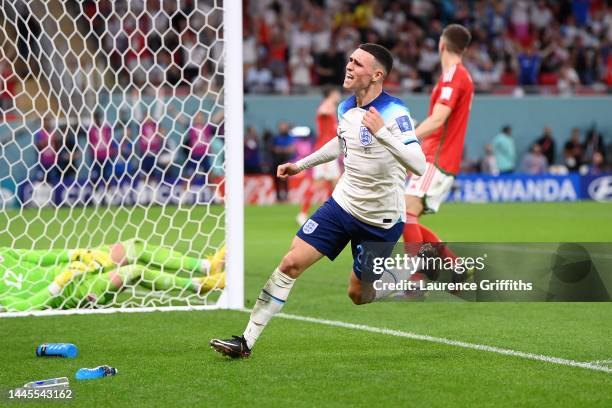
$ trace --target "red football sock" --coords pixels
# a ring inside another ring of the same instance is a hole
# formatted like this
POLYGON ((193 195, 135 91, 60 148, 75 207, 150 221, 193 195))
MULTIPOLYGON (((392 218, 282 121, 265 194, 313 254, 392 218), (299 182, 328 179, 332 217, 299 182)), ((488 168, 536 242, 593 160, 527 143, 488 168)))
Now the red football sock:
POLYGON ((301 208, 301 213, 305 213, 307 214, 310 209, 313 193, 313 183, 311 182, 308 187, 305 193, 304 192, 303 200, 301 208))
MULTIPOLYGON (((424 226, 419 224, 423 241, 425 242, 438 243, 442 242, 440 238, 432 231, 424 226)), ((440 253, 441 258, 447 258, 456 259, 457 257, 445 244, 439 247, 440 253)))
POLYGON ((403 234, 403 238, 404 242, 405 252, 410 255, 416 255, 420 247, 420 245, 423 241, 423 237, 418 221, 418 216, 410 213, 406 213, 406 222, 404 226, 403 234))

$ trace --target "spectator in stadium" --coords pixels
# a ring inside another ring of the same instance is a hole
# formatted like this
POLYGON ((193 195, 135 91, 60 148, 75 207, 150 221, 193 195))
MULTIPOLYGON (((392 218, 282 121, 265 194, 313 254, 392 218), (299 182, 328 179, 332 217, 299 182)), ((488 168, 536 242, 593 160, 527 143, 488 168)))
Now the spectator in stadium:
POLYGON ((500 174, 497 164, 493 150, 492 144, 486 144, 484 148, 485 154, 480 163, 480 172, 487 175, 491 175, 496 176, 500 174))
POLYGON ((547 44, 541 53, 542 60, 539 72, 539 85, 554 86, 558 84, 560 70, 564 62, 568 60, 570 55, 561 43, 560 38, 551 36, 551 35, 542 40, 547 44))
POLYGON ((256 174, 261 173, 260 152, 259 139, 257 132, 253 126, 248 126, 245 133, 244 154, 244 170, 245 174, 256 174))
POLYGON ((224 141, 225 137, 224 126, 224 110, 219 110, 212 115, 209 125, 211 134, 211 138, 208 156, 210 161, 210 170, 207 176, 207 183, 211 191, 215 203, 219 203, 222 198, 220 190, 220 187, 223 183, 225 172, 224 166, 225 160, 225 156, 224 141))
POLYGON ((273 79, 271 70, 267 67, 263 58, 257 60, 257 64, 251 67, 246 74, 246 79, 245 84, 248 92, 263 93, 269 93, 272 89, 273 79))
POLYGON ((112 167, 111 158, 115 157, 117 152, 112 144, 113 140, 113 132, 111 126, 107 123, 103 124, 100 116, 100 112, 94 112, 94 121, 91 125, 88 131, 88 141, 91 152, 93 164, 92 165, 90 179, 95 185, 101 178, 104 182, 112 175, 112 167))
POLYGON ((517 71, 515 65, 512 61, 506 60, 502 65, 502 72, 500 76, 500 80, 499 84, 505 87, 514 87, 518 85, 518 78, 517 71))
POLYGON ((256 38, 254 34, 251 26, 245 25, 243 32, 243 40, 242 44, 243 48, 243 71, 245 74, 256 64, 258 57, 258 46, 256 38))
POLYGON ((577 47, 575 53, 576 69, 582 85, 592 85, 596 82, 598 78, 597 55, 595 49, 592 47, 583 47, 581 37, 578 37, 577 42, 577 47))
POLYGON ((171 136, 170 138, 166 128, 160 125, 159 132, 163 141, 162 146, 158 154, 157 161, 159 169, 159 176, 161 180, 171 183, 176 179, 180 171, 180 167, 176 164, 179 151, 177 142, 171 136))
POLYGON ((56 184, 59 180, 60 176, 59 170, 56 166, 57 150, 57 137, 56 137, 51 118, 47 117, 43 121, 43 125, 39 131, 34 134, 34 142, 38 151, 38 166, 35 178, 46 182, 52 185, 56 184))
MULTIPOLYGON (((245 88, 250 92, 276 92, 272 86, 272 72, 278 78, 293 78, 295 65, 287 64, 300 48, 305 48, 316 63, 314 69, 322 84, 335 83, 330 77, 335 67, 344 65, 344 61, 327 63, 326 53, 345 53, 372 36, 391 47, 413 41, 416 51, 409 64, 411 69, 424 71, 429 39, 438 39, 442 25, 455 21, 468 26, 484 57, 478 65, 481 72, 471 71, 479 90, 495 92, 503 85, 513 85, 514 72, 520 72, 520 84, 559 86, 563 93, 570 93, 574 83, 561 80, 563 76, 571 76, 570 67, 578 73, 583 85, 612 83, 612 74, 606 74, 612 13, 601 1, 554 2, 549 0, 433 2, 426 1, 356 0, 349 1, 297 0, 287 1, 249 0, 246 7, 243 51, 245 79, 258 59, 264 58, 261 69, 267 68, 269 88, 245 88), (531 51, 518 54, 523 48, 531 51), (569 65, 562 69, 564 60, 569 65), (514 62, 509 67, 507 60, 514 62)), ((213 18, 204 2, 136 1, 116 0, 111 7, 106 1, 97 6, 88 0, 86 10, 103 45, 105 53, 122 84, 139 83, 147 79, 142 70, 132 71, 134 61, 140 60, 146 65, 160 62, 166 69, 166 85, 176 85, 183 71, 187 78, 199 75, 207 77, 212 76, 210 68, 197 71, 197 62, 206 56, 203 49, 219 47, 220 42, 216 40, 221 20, 213 18), (206 22, 206 30, 197 31, 206 22), (105 31, 118 34, 104 36, 105 31), (129 14, 136 18, 125 18, 129 14)), ((411 70, 399 71, 399 82, 413 75, 411 70)), ((148 77, 151 82, 159 83, 159 73, 153 70, 154 78, 148 77)), ((22 40, 22 49, 36 46, 22 40)), ((33 36, 35 44, 41 29, 36 29, 33 36)), ((277 86, 278 92, 286 92, 286 86, 277 86)), ((189 81, 183 81, 180 86, 189 86, 189 81)), ((202 66, 210 65, 208 59, 202 66)))
POLYGON ((272 88, 274 93, 279 94, 287 95, 290 91, 290 85, 289 80, 286 74, 284 67, 279 64, 273 66, 272 73, 272 88))
POLYGON ((604 156, 601 152, 598 151, 593 154, 592 160, 590 164, 586 165, 585 173, 589 175, 597 175, 605 173, 606 169, 605 165, 604 156))
POLYGON ((351 9, 351 5, 347 2, 341 2, 340 8, 333 17, 333 24, 334 28, 339 28, 345 26, 354 26, 354 15, 351 9))
POLYGON ((66 184, 71 184, 76 180, 79 160, 81 159, 81 152, 77 139, 79 130, 74 128, 71 124, 58 129, 58 137, 56 140, 58 141, 57 160, 56 164, 59 172, 60 172, 60 181, 66 184))
POLYGON ((556 148, 554 140, 552 136, 552 130, 549 126, 545 126, 542 135, 536 142, 540 146, 542 154, 546 157, 548 164, 551 165, 555 163, 556 148))
POLYGON ((194 78, 198 75, 201 66, 206 62, 207 56, 207 51, 198 40, 196 34, 191 31, 184 31, 180 39, 181 47, 181 57, 183 69, 184 79, 189 83, 193 82, 194 78))
POLYGON ((500 175, 513 173, 516 165, 516 149, 514 140, 512 136, 512 129, 508 124, 502 128, 500 133, 493 138, 492 143, 493 151, 500 175))
MULTIPOLYGON (((273 169, 276 169, 280 165, 284 163, 290 162, 295 152, 294 138, 290 133, 290 129, 287 122, 281 121, 278 126, 278 132, 273 141, 273 163, 274 161, 273 169)), ((275 178, 276 186, 277 200, 280 202, 285 202, 288 198, 288 181, 275 178)))
POLYGON ((274 166, 274 135, 270 129, 264 129, 261 139, 262 149, 260 150, 261 154, 261 168, 263 173, 270 174, 275 177, 276 173, 276 169, 274 166))
POLYGON ((268 48, 268 64, 273 73, 276 72, 286 72, 286 64, 288 53, 288 49, 284 34, 282 31, 279 30, 274 33, 272 37, 271 42, 268 48))
POLYGON ((186 137, 183 141, 183 146, 188 147, 185 153, 186 159, 184 168, 185 174, 184 176, 190 179, 196 178, 200 174, 206 174, 210 167, 210 163, 207 157, 209 150, 212 134, 212 128, 207 123, 205 116, 203 112, 199 112, 193 117, 193 122, 189 128, 186 137))
POLYGON ((538 143, 534 143, 529 152, 525 154, 521 163, 520 169, 520 173, 524 174, 533 175, 537 175, 546 174, 548 170, 548 163, 545 156, 543 155, 541 147, 538 143))
POLYGON ((299 48, 298 52, 291 57, 290 64, 292 75, 291 79, 292 87, 292 91, 296 93, 303 93, 307 92, 312 84, 311 75, 311 71, 313 67, 314 61, 307 48, 299 48))
POLYGON ((538 84, 538 77, 541 60, 541 56, 534 50, 533 46, 528 46, 518 56, 518 63, 520 68, 519 75, 519 84, 529 86, 538 84))
POLYGON ((576 87, 580 85, 580 79, 577 72, 569 61, 565 61, 561 67, 559 73, 559 78, 557 84, 559 90, 562 95, 569 95, 573 94, 576 87))
POLYGON ((581 141, 580 128, 572 128, 570 139, 565 143, 564 150, 564 164, 570 172, 574 172, 578 171, 582 163, 583 150, 583 146, 581 141))
POLYGON ((321 7, 313 7, 311 11, 312 37, 312 52, 314 56, 319 55, 329 48, 332 41, 332 28, 326 19, 325 10, 321 7))
POLYGON ((583 147, 583 163, 587 164, 592 162, 594 155, 598 152, 602 154, 602 156, 605 151, 605 145, 602 136, 597 129, 594 127, 588 131, 583 147))
POLYGON ((137 168, 134 164, 134 156, 133 158, 134 145, 133 128, 129 126, 121 126, 115 130, 119 140, 117 148, 118 153, 114 165, 114 176, 117 183, 125 182, 131 180, 133 175, 137 173, 137 168))
POLYGON ((305 49, 309 55, 313 44, 312 27, 308 16, 303 15, 297 18, 299 19, 288 28, 289 36, 289 48, 292 54, 292 57, 298 54, 301 49, 305 49))
POLYGON ((552 13, 545 0, 538 0, 536 6, 532 5, 530 12, 530 20, 534 27, 539 30, 546 28, 552 22, 554 17, 552 13))
POLYGON ((330 47, 335 47, 336 51, 340 52, 344 55, 348 55, 349 52, 351 52, 351 48, 357 46, 361 41, 361 37, 359 33, 355 27, 351 25, 347 25, 345 26, 339 27, 338 31, 335 34, 335 41, 330 44, 330 47))
POLYGON ((343 52, 337 50, 333 41, 327 51, 318 57, 315 67, 315 70, 319 79, 318 85, 334 85, 341 83, 344 75, 345 55, 343 52))
POLYGON ((158 124, 154 119, 149 116, 147 116, 144 122, 140 124, 139 143, 139 154, 141 161, 141 166, 140 166, 142 178, 146 180, 159 180, 161 175, 159 169, 156 165, 158 154, 162 147, 163 139, 160 133, 158 124))
POLYGON ((485 44, 475 40, 470 46, 464 57, 465 65, 468 69, 479 91, 490 91, 493 87, 494 84, 499 83, 504 66, 501 60, 494 64, 487 51, 485 44))
POLYGON ((433 84, 434 72, 439 64, 439 56, 436 47, 436 42, 431 38, 427 38, 423 43, 420 52, 417 68, 419 76, 427 86, 433 84))

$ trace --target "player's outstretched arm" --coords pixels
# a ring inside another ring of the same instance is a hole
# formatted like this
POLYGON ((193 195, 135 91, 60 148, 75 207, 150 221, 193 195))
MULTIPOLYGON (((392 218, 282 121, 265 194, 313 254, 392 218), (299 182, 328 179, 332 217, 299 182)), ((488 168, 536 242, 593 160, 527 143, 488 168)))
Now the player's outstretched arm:
POLYGON ((451 108, 445 105, 440 103, 436 103, 433 110, 431 115, 426 118, 415 130, 416 137, 421 140, 429 135, 441 126, 442 126, 449 116, 452 110, 451 108))
POLYGON ((341 153, 341 146, 338 138, 334 138, 328 142, 319 149, 311 154, 301 159, 294 164, 285 164, 280 166, 277 172, 277 176, 281 178, 285 178, 292 175, 297 174, 301 171, 305 170, 323 163, 329 162, 339 157, 341 153), (285 177, 281 177, 281 166, 283 172, 287 174, 285 177))
POLYGON ((218 273, 223 266, 224 249, 222 249, 214 256, 208 257, 211 259, 201 259, 185 255, 170 248, 156 245, 137 239, 132 239, 110 245, 108 252, 115 263, 121 265, 138 263, 145 265, 150 265, 161 268, 165 270, 178 271, 210 273, 218 273), (218 254, 221 259, 213 260, 218 254))
POLYGON ((42 289, 37 292, 27 297, 4 295, 0 300, 0 311, 16 312, 39 310, 44 310, 51 307, 50 305, 53 297, 47 289, 42 289))
MULTIPOLYGON (((400 163, 414 174, 421 175, 425 172, 426 160, 423 151, 418 143, 413 143, 403 144, 399 137, 394 136, 384 124, 383 118, 375 108, 371 107, 368 112, 364 115, 363 123, 382 145, 386 147, 400 163)), ((417 142, 413 138, 412 142, 417 142)))
POLYGON ((99 276, 98 280, 108 283, 105 285, 99 285, 96 295, 100 299, 108 292, 118 292, 124 289, 125 285, 131 284, 132 285, 137 284, 155 291, 185 290, 202 294, 210 291, 214 289, 223 289, 225 286, 225 273, 216 273, 189 278, 172 273, 166 273, 154 267, 146 267, 142 265, 135 264, 123 266, 115 270, 106 273, 99 276))

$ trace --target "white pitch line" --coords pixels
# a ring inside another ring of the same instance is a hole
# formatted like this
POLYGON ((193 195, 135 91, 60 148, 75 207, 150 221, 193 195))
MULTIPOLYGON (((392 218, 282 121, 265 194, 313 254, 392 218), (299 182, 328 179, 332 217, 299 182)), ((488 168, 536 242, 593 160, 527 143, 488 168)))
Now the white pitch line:
POLYGON ((602 364, 607 365, 612 364, 612 360, 593 360, 595 361, 591 361, 588 363, 595 364, 602 364))
MULTIPOLYGON (((363 331, 367 332, 436 343, 457 347, 482 351, 511 356, 565 366, 576 367, 608 373, 612 373, 612 368, 599 365, 592 362, 582 362, 550 356, 525 352, 502 348, 466 342, 396 330, 344 322, 282 313, 278 313, 275 317, 293 320, 363 331)), ((247 309, 243 309, 244 312, 251 312, 247 309)))

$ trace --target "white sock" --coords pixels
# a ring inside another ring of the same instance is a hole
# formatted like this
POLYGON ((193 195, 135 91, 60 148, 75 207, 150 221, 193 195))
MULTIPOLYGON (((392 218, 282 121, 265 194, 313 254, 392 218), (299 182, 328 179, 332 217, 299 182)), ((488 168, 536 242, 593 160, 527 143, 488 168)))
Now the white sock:
MULTIPOLYGON (((403 284, 409 281, 413 273, 417 271, 412 268, 410 264, 407 268, 403 268, 385 269, 380 279, 381 283, 386 285, 390 283, 398 283, 403 284)), ((375 300, 391 298, 404 294, 405 290, 393 290, 388 289, 384 290, 377 290, 375 296, 375 300)))
POLYGON ((282 308, 296 279, 291 278, 276 268, 262 290, 255 305, 251 314, 249 322, 243 334, 249 348, 251 349, 267 324, 274 314, 278 313, 282 308))

